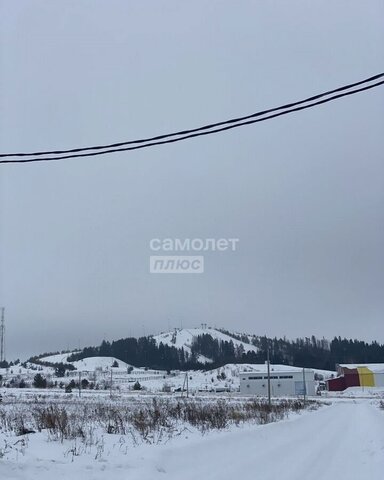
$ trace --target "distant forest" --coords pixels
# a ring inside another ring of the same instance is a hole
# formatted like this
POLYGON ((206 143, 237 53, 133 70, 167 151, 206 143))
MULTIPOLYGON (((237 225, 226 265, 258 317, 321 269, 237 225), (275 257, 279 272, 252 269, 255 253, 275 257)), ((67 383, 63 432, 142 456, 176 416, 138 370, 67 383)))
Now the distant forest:
POLYGON ((233 338, 258 347, 258 352, 245 352, 243 347, 232 340, 220 341, 214 338, 208 332, 194 337, 190 353, 183 348, 161 344, 157 345, 153 337, 127 338, 111 342, 103 341, 100 346, 86 348, 69 356, 68 361, 76 361, 87 357, 102 356, 112 356, 133 366, 165 370, 208 369, 220 367, 228 363, 265 363, 267 356, 267 350, 269 349, 271 363, 315 368, 319 369, 334 370, 337 363, 384 363, 384 345, 375 342, 367 343, 363 341, 343 339, 337 336, 331 341, 314 337, 291 340, 256 336, 238 335, 222 330, 220 330, 233 338), (212 360, 212 363, 202 363, 198 361, 200 354, 212 360))

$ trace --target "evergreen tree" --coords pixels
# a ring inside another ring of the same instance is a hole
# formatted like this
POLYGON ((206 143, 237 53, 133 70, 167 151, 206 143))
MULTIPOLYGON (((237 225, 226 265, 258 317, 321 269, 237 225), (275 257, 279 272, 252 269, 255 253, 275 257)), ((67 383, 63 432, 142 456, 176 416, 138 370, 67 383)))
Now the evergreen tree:
POLYGON ((39 373, 37 374, 36 374, 34 378, 33 385, 36 388, 46 388, 47 386, 47 380, 39 373))

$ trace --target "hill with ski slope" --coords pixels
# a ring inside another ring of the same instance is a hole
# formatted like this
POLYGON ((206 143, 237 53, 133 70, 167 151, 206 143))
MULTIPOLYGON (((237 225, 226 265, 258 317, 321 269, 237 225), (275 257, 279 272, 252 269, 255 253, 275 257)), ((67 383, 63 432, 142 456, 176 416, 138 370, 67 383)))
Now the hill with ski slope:
MULTIPOLYGON (((203 324, 201 328, 184 328, 138 338, 134 337, 125 337, 110 341, 103 340, 100 345, 88 346, 76 351, 51 354, 37 355, 22 363, 20 367, 25 367, 29 362, 37 367, 51 367, 58 368, 58 364, 62 363, 61 370, 75 370, 76 362, 83 361, 79 366, 82 370, 92 370, 93 366, 84 365, 85 359, 93 358, 106 359, 96 361, 101 364, 96 368, 107 368, 109 363, 118 362, 126 368, 133 367, 165 371, 205 370, 221 367, 227 364, 261 364, 265 362, 269 350, 271 363, 301 367, 302 366, 323 371, 333 371, 336 364, 351 363, 381 363, 384 353, 384 346, 374 342, 368 343, 357 340, 349 340, 338 337, 330 341, 324 338, 308 337, 292 339, 253 335, 209 327, 203 324)), ((9 367, 15 367, 15 363, 9 363, 9 367)))
MULTIPOLYGON (((158 345, 161 343, 170 347, 174 347, 179 349, 183 348, 188 354, 192 354, 193 344, 197 337, 204 335, 210 335, 213 340, 217 340, 219 342, 232 342, 235 349, 239 350, 240 349, 246 353, 249 352, 253 352, 257 353, 259 350, 256 346, 239 340, 214 328, 206 327, 208 328, 192 328, 176 329, 173 331, 162 333, 153 337, 158 345)), ((200 353, 196 359, 201 363, 209 363, 214 360, 200 353)))

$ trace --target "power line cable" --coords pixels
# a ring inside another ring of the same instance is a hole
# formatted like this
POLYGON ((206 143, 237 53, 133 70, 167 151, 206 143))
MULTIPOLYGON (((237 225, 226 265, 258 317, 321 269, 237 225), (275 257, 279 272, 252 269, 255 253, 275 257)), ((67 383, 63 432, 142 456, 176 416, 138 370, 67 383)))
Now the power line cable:
POLYGON ((303 100, 249 115, 228 120, 196 128, 148 138, 117 143, 106 145, 102 145, 63 150, 36 152, 24 152, 16 153, 0 154, 0 157, 31 156, 54 154, 73 153, 82 151, 111 148, 138 143, 145 143, 151 141, 163 139, 174 136, 182 135, 213 128, 222 125, 246 120, 250 118, 259 116, 276 111, 292 107, 301 104, 341 91, 375 80, 384 76, 384 73, 382 73, 361 81, 320 94, 308 98, 303 100))
POLYGON ((361 85, 376 79, 384 77, 384 72, 362 81, 311 97, 307 99, 267 110, 243 117, 200 127, 195 129, 182 131, 150 138, 112 144, 109 146, 101 146, 89 147, 77 149, 27 153, 0 154, 0 157, 14 157, 35 156, 38 158, 24 158, 5 160, 0 160, 0 163, 26 163, 42 161, 50 161, 102 155, 112 153, 135 150, 145 148, 182 141, 188 139, 212 134, 256 123, 306 109, 336 100, 337 99, 371 89, 384 84, 384 80, 361 88, 345 92, 352 85, 361 85), (78 152, 105 149, 107 150, 70 155, 58 156, 43 158, 39 156, 66 153, 78 152), (337 92, 344 91, 343 93, 306 105, 301 104, 329 95, 332 92, 337 92), (282 109, 286 109, 281 112, 270 115, 260 118, 254 118, 282 109), (128 145, 136 145, 124 148, 109 148, 115 146, 128 145), (287 106, 293 106, 295 105, 301 105, 303 106, 287 109, 287 106), (220 128, 212 128, 221 125, 227 125, 220 128), (247 121, 238 121, 244 119, 252 119, 247 121), (170 137, 179 136, 176 138, 170 138, 170 137))
POLYGON ((139 143, 146 143, 152 141, 160 140, 175 136, 184 135, 218 127, 227 124, 235 123, 277 111, 297 106, 338 92, 347 90, 355 87, 378 79, 384 77, 384 72, 360 81, 344 86, 298 101, 251 114, 246 116, 231 119, 215 123, 192 129, 184 130, 172 133, 160 135, 153 137, 116 143, 111 144, 62 150, 34 152, 27 153, 27 152, 16 153, 0 154, 0 157, 5 157, 34 156, 56 154, 74 153, 83 151, 115 148, 121 146, 139 143))

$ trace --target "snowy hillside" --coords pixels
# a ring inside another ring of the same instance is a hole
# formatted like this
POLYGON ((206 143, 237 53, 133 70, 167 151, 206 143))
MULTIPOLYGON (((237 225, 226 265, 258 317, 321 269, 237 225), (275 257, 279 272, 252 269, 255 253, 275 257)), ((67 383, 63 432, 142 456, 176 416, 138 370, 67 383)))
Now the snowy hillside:
POLYGON ((110 369, 115 362, 117 363, 118 367, 114 367, 114 370, 117 371, 121 370, 125 371, 132 365, 129 365, 123 361, 113 357, 91 357, 83 359, 78 361, 72 362, 68 362, 67 359, 71 353, 64 354, 58 354, 40 358, 40 360, 44 362, 57 363, 70 363, 75 367, 77 371, 94 371, 99 369, 102 370, 110 369))
MULTIPOLYGON (((206 328, 176 329, 173 331, 162 333, 153 337, 158 345, 162 343, 169 346, 173 346, 177 348, 183 348, 185 352, 191 353, 191 348, 194 338, 200 335, 208 334, 214 339, 220 341, 233 342, 235 348, 242 346, 245 352, 257 352, 258 348, 253 345, 238 340, 213 328, 206 328)), ((211 359, 200 355, 198 359, 201 363, 206 363, 211 362, 211 359)))
POLYGON ((104 370, 112 368, 112 365, 116 363, 119 367, 114 367, 114 371, 118 371, 121 370, 125 372, 130 365, 129 365, 124 362, 113 357, 91 357, 76 361, 71 363, 75 366, 76 370, 81 371, 94 371, 98 369, 104 370))
MULTIPOLYGON (((240 382, 239 375, 244 372, 266 372, 266 365, 262 363, 228 363, 218 368, 207 370, 190 370, 186 373, 181 369, 166 370, 146 368, 129 364, 112 356, 95 356, 72 362, 67 361, 72 352, 49 355, 39 358, 39 362, 48 362, 51 366, 43 366, 37 362, 26 364, 27 368, 17 365, 0 373, 8 384, 13 378, 16 383, 22 378, 27 384, 31 385, 37 371, 53 381, 56 375, 54 364, 71 364, 76 370, 67 370, 65 374, 66 384, 73 378, 77 379, 80 372, 84 378, 103 386, 113 375, 113 385, 121 391, 131 390, 134 383, 139 382, 144 391, 153 392, 176 392, 181 390, 188 379, 189 388, 191 392, 235 392, 239 390, 240 382)), ((213 328, 185 328, 163 333, 153 337, 157 345, 162 344, 179 349, 183 348, 186 353, 191 354, 194 340, 199 336, 207 334, 219 342, 231 342, 236 350, 241 349, 244 353, 251 352, 258 353, 258 348, 251 344, 240 340, 213 328)), ((318 380, 323 380, 335 376, 335 372, 315 370, 318 380)), ((297 369, 301 368, 284 365, 271 365, 272 373, 276 367, 279 371, 297 369)), ((200 354, 197 359, 208 366, 213 360, 200 354)))
POLYGON ((45 357, 41 357, 40 360, 45 362, 54 363, 68 363, 67 360, 68 357, 74 353, 78 353, 75 351, 71 352, 63 353, 51 355, 45 357))
MULTIPOLYGON (((188 371, 189 385, 192 391, 214 391, 224 389, 230 391, 236 391, 239 387, 239 373, 246 371, 257 371, 265 365, 239 364, 228 364, 222 367, 206 371, 188 371)), ((162 372, 149 369, 139 368, 133 368, 129 376, 130 379, 138 380, 147 391, 161 391, 167 384, 171 389, 171 391, 182 387, 185 380, 185 372, 172 372, 172 375, 163 376, 162 372)), ((118 367, 113 369, 115 374, 126 373, 130 365, 113 357, 91 357, 70 363, 76 368, 76 372, 105 372, 110 370, 116 360, 118 367)), ((198 329, 182 330, 183 334, 179 338, 178 346, 182 346, 187 350, 193 337, 192 333, 199 331, 207 332, 207 330, 198 329), (187 342, 185 344, 181 343, 183 339, 187 342)), ((66 360, 69 354, 59 354, 41 358, 42 361, 47 361, 53 363, 68 363, 66 360)), ((216 332, 221 340, 225 340, 229 341, 230 337, 214 330, 208 330, 210 332, 216 332)), ((115 381, 117 385, 120 380, 120 376, 115 376, 115 381)), ((51 370, 48 366, 43 370, 51 370)), ((241 343, 236 340, 232 339, 237 343, 241 343)), ((211 362, 207 358, 206 362, 211 362)))

